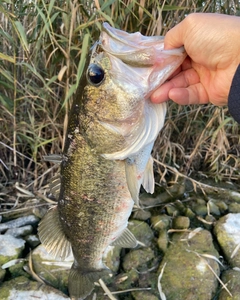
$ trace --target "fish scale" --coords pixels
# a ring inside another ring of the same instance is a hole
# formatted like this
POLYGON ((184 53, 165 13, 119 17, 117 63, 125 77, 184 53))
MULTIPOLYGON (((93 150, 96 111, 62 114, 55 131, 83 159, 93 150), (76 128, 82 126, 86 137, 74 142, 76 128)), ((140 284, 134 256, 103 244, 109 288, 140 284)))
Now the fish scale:
POLYGON ((45 159, 60 164, 60 176, 54 177, 50 185, 52 193, 56 193, 59 205, 49 210, 40 223, 39 228, 39 237, 46 249, 55 256, 65 259, 72 250, 74 257, 74 262, 70 270, 68 287, 71 299, 84 299, 94 290, 94 282, 110 272, 103 262, 104 252, 109 245, 115 245, 132 248, 138 244, 132 233, 127 229, 128 219, 131 213, 134 203, 139 206, 139 191, 141 184, 148 192, 153 193, 154 189, 153 161, 151 157, 151 151, 155 140, 164 123, 166 108, 165 104, 154 104, 149 101, 149 95, 171 75, 183 61, 186 55, 183 48, 171 50, 164 50, 163 43, 163 37, 144 37, 140 33, 130 34, 113 28, 105 22, 98 42, 91 49, 71 108, 64 150, 62 155, 50 156, 45 159))

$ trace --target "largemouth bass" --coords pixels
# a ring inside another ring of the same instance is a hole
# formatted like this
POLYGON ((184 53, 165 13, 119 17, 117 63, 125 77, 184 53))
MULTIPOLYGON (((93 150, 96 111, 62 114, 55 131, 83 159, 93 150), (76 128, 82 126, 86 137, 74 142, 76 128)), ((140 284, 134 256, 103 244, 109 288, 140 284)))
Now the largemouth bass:
POLYGON ((186 55, 183 48, 171 50, 164 50, 163 37, 146 37, 138 33, 129 34, 104 23, 100 38, 91 49, 70 113, 65 146, 61 161, 60 190, 58 194, 58 180, 52 183, 52 188, 58 195, 58 206, 50 209, 39 225, 39 232, 40 240, 50 253, 63 259, 73 250, 74 260, 69 276, 69 291, 71 299, 84 299, 94 290, 94 283, 109 271, 104 264, 102 259, 104 252, 109 245, 113 244, 125 247, 137 247, 137 242, 134 236, 127 228, 128 220, 134 204, 139 205, 139 189, 142 184, 147 192, 153 193, 154 189, 153 161, 151 157, 151 153, 154 142, 164 123, 166 108, 166 104, 154 104, 149 101, 149 95, 159 86, 179 67, 186 55))

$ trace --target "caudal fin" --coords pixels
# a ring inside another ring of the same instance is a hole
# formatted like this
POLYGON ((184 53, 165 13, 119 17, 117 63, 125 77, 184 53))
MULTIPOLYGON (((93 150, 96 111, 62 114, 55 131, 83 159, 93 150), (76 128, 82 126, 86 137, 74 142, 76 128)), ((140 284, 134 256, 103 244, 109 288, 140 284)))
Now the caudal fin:
POLYGON ((100 270, 99 271, 85 272, 85 273, 80 270, 73 265, 70 271, 68 281, 68 287, 71 300, 83 300, 89 295, 90 295, 94 288, 95 287, 94 282, 96 282, 102 277, 105 275, 110 273, 110 271, 106 269, 100 270))

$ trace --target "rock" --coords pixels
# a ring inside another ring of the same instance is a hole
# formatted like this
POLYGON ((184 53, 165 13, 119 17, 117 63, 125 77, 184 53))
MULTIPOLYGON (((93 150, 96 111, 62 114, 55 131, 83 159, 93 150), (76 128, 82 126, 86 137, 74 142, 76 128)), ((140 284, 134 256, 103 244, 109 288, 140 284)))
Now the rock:
POLYGON ((226 284, 228 290, 231 292, 232 296, 223 288, 221 290, 218 300, 239 300, 240 290, 240 283, 239 285, 240 279, 240 271, 238 270, 228 270, 223 272, 221 278, 224 284, 226 284))
POLYGON ((135 300, 140 300, 138 299, 145 300, 157 300, 160 298, 147 291, 134 291, 130 293, 132 294, 132 295, 135 300))
POLYGON ((12 228, 8 229, 5 233, 5 235, 11 235, 15 237, 25 236, 31 234, 33 230, 33 227, 30 225, 26 225, 18 228, 12 228))
POLYGON ((128 225, 129 230, 132 232, 138 241, 146 246, 150 246, 152 240, 154 236, 153 232, 147 223, 142 221, 135 220, 131 220, 128 225))
POLYGON ((103 256, 103 261, 108 267, 111 271, 115 273, 118 271, 120 263, 120 253, 122 248, 118 246, 109 246, 105 251, 104 255, 103 256))
POLYGON ((216 221, 215 217, 212 215, 208 215, 205 217, 205 221, 202 221, 203 223, 204 228, 208 230, 211 230, 216 221))
POLYGON ((0 291, 0 299, 3 300, 20 300, 27 299, 25 300, 31 299, 52 300, 56 300, 71 299, 59 291, 47 285, 34 281, 32 281, 23 276, 21 276, 6 282, 2 283, 0 291))
POLYGON ((195 213, 195 214, 199 216, 203 216, 207 215, 208 211, 206 204, 206 202, 202 199, 197 199, 195 202, 191 203, 192 209, 195 213))
POLYGON ((185 216, 191 219, 194 219, 196 216, 194 212, 193 212, 191 208, 186 208, 184 214, 185 216))
POLYGON ((34 215, 40 219, 42 219, 49 209, 49 206, 48 208, 44 206, 35 206, 32 211, 34 215))
POLYGON ((20 257, 23 250, 25 246, 25 241, 22 239, 18 238, 18 239, 10 235, 0 235, 0 246, 1 244, 0 251, 0 265, 2 265, 7 262, 13 259, 18 258, 20 257))
POLYGON ((235 203, 230 203, 228 207, 229 214, 230 213, 240 213, 240 203, 237 203, 233 202, 235 203))
POLYGON ((29 234, 31 235, 26 235, 28 236, 24 237, 25 241, 29 244, 31 248, 36 248, 40 243, 40 241, 37 235, 29 234))
POLYGON ((133 269, 126 273, 121 273, 114 278, 114 282, 113 284, 114 290, 126 290, 132 288, 132 287, 138 280, 139 276, 138 272, 134 269, 133 269))
MULTIPOLYGON (((67 294, 68 279, 69 271, 73 263, 74 259, 72 254, 63 261, 59 259, 55 259, 55 257, 49 254, 46 250, 42 244, 33 250, 32 255, 33 268, 36 274, 42 279, 49 284, 63 292, 67 294)), ((113 272, 117 272, 120 262, 120 254, 121 248, 116 246, 109 246, 108 250, 104 253, 103 260, 106 264, 113 272)), ((105 279, 108 280, 108 278, 105 279)))
POLYGON ((175 229, 185 229, 189 228, 190 224, 190 219, 187 217, 182 216, 178 216, 173 219, 172 227, 175 229))
POLYGON ((133 214, 132 218, 135 219, 143 221, 145 221, 150 218, 151 218, 151 213, 147 210, 139 209, 137 210, 133 213, 133 214))
POLYGON ((225 214, 228 209, 228 205, 223 201, 219 201, 219 199, 217 200, 215 200, 216 205, 217 205, 220 210, 221 214, 225 214))
POLYGON ((54 256, 50 255, 46 250, 42 244, 32 251, 32 258, 33 268, 36 274, 42 279, 49 284, 63 292, 67 294, 68 277, 70 268, 74 260, 72 254, 64 261, 59 260, 54 258, 54 256))
POLYGON ((6 270, 5 270, 1 268, 0 269, 0 283, 3 281, 6 273, 6 270))
POLYGON ((225 257, 229 264, 233 267, 240 267, 240 250, 239 252, 240 246, 240 213, 236 214, 231 214, 231 213, 227 215, 226 215, 218 220, 214 228, 214 232, 219 243, 225 255, 225 257))
POLYGON ((8 269, 10 273, 12 278, 18 277, 19 276, 23 276, 27 277, 31 276, 29 275, 25 272, 23 268, 26 264, 26 262, 24 261, 19 261, 18 263, 14 264, 8 268, 8 269))
POLYGON ((160 250, 164 253, 167 251, 168 243, 169 242, 168 235, 166 230, 162 230, 159 234, 157 241, 158 246, 160 250))
POLYGON ((159 274, 165 264, 165 267, 161 281, 162 290, 168 300, 192 300, 201 299, 208 300, 212 299, 218 286, 218 280, 208 266, 208 263, 218 276, 220 272, 218 264, 215 260, 203 255, 210 255, 218 258, 218 254, 213 245, 211 233, 205 230, 203 230, 193 233, 177 233, 173 234, 171 243, 159 267, 159 274))
POLYGON ((170 225, 171 217, 167 216, 169 215, 162 214, 164 215, 159 215, 151 217, 151 223, 153 227, 156 231, 160 231, 166 229, 168 229, 170 225))
POLYGON ((148 269, 147 264, 149 261, 153 260, 154 256, 154 253, 152 249, 148 248, 143 248, 141 249, 131 250, 130 252, 125 255, 123 262, 123 267, 125 271, 128 271, 134 268, 140 271, 140 269, 148 269))
POLYGON ((35 225, 39 222, 39 218, 38 218, 34 215, 29 215, 27 216, 21 217, 14 220, 3 223, 0 224, 0 232, 6 231, 8 229, 12 228, 16 228, 21 227, 27 225, 35 225))
POLYGON ((168 205, 166 205, 166 209, 167 213, 169 216, 173 216, 174 217, 179 215, 180 214, 177 208, 174 206, 170 204, 168 205))
POLYGON ((219 207, 215 204, 213 200, 209 200, 211 201, 208 201, 208 205, 210 213, 216 215, 216 216, 220 216, 221 214, 219 207))

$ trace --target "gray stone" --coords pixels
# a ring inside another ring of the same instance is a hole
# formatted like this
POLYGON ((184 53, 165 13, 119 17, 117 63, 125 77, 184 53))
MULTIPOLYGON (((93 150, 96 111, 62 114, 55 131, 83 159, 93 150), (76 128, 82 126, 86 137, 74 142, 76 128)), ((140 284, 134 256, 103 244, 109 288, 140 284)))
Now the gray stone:
MULTIPOLYGON (((36 274, 42 279, 54 287, 67 294, 68 286, 68 277, 70 269, 73 263, 74 259, 72 254, 63 261, 59 259, 57 259, 46 251, 45 247, 42 244, 33 250, 32 254, 32 258, 33 268, 36 274)), ((120 262, 120 254, 121 248, 116 246, 110 246, 105 252, 103 258, 104 263, 114 272, 118 270, 120 262)))
POLYGON ((52 300, 56 300, 71 299, 59 291, 47 285, 34 281, 32 281, 23 276, 21 276, 6 282, 2 283, 0 290, 0 299, 3 300, 21 300, 25 299, 28 300, 33 299, 52 300))
POLYGON ((22 239, 18 238, 18 239, 10 235, 0 235, 0 246, 1 244, 0 251, 0 265, 2 265, 7 262, 13 259, 19 258, 25 246, 25 241, 22 239))
POLYGON ((225 258, 232 267, 240 267, 240 217, 240 213, 236 214, 230 214, 226 215, 218 220, 214 228, 214 232, 219 243, 224 253, 225 257, 225 258))
POLYGON ((232 296, 225 290, 227 289, 222 288, 218 299, 221 300, 239 300, 240 292, 240 270, 228 270, 223 272, 221 278, 224 284, 226 284, 227 288, 230 292, 232 295, 232 296))
POLYGON ((27 243, 33 248, 36 248, 40 243, 40 241, 37 235, 29 234, 31 235, 28 235, 25 237, 24 238, 27 243))
POLYGON ((48 253, 42 244, 32 251, 32 258, 33 268, 36 274, 42 279, 49 284, 65 293, 67 292, 68 279, 69 271, 73 262, 73 256, 71 255, 64 261, 57 259, 53 256, 48 253))
POLYGON ((21 217, 14 220, 13 220, 3 223, 0 224, 0 232, 6 231, 8 229, 12 228, 16 228, 21 227, 27 225, 35 225, 39 222, 39 218, 34 215, 29 215, 27 216, 21 217))
POLYGON ((30 225, 26 225, 18 228, 12 228, 8 229, 5 233, 5 235, 11 235, 15 237, 25 236, 31 234, 33 230, 33 227, 30 225))
POLYGON ((212 241, 212 236, 207 230, 202 230, 195 233, 177 233, 173 234, 171 243, 159 267, 159 274, 161 271, 164 265, 165 267, 161 281, 162 290, 168 300, 194 300, 199 299, 210 300, 214 295, 218 286, 218 280, 208 266, 209 264, 218 276, 220 272, 218 264, 214 259, 209 257, 210 256, 218 257, 218 253, 214 247, 212 241))

